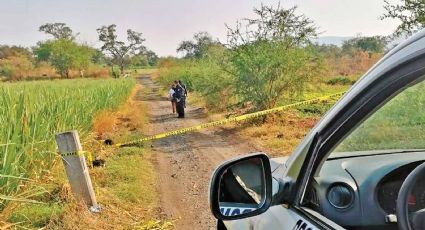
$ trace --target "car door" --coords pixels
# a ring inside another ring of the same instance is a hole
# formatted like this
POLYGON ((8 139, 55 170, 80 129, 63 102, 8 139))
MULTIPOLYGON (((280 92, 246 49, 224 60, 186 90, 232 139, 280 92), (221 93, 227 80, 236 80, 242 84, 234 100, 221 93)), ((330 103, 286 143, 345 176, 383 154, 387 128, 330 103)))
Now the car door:
POLYGON ((289 168, 285 176, 297 175, 294 190, 294 198, 291 204, 293 211, 303 217, 306 222, 313 223, 323 229, 333 229, 340 228, 320 213, 314 211, 307 207, 304 203, 308 187, 314 183, 314 178, 333 149, 364 121, 376 111, 389 101, 407 88, 425 79, 425 31, 421 31, 394 49, 389 53, 356 83, 344 96, 324 117, 312 131, 298 150, 307 152, 304 156, 299 152, 295 152, 293 158, 287 163, 289 168), (298 159, 306 159, 301 163, 301 167, 296 168, 295 173, 291 172, 291 166, 296 165, 298 159), (311 142, 311 145, 305 144, 311 142))

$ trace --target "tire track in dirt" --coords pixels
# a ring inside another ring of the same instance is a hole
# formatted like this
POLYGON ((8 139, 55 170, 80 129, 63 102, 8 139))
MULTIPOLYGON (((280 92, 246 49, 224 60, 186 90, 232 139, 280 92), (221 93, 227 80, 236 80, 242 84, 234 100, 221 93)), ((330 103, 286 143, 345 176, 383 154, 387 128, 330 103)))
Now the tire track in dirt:
MULTIPOLYGON (((169 137, 152 142, 153 162, 158 175, 158 190, 160 194, 160 204, 162 213, 166 218, 177 219, 175 223, 176 229, 216 229, 216 222, 209 209, 208 198, 208 187, 213 170, 223 161, 230 158, 256 151, 255 147, 250 146, 247 142, 242 141, 222 129, 214 128, 198 132, 169 137)), ((146 129, 146 136, 203 123, 208 121, 207 117, 202 108, 198 108, 188 105, 186 109, 186 119, 178 119, 175 114, 171 114, 171 105, 166 97, 159 95, 159 85, 151 79, 150 75, 144 75, 138 81, 145 89, 143 94, 138 96, 138 100, 142 101, 147 105, 150 122, 146 129)))

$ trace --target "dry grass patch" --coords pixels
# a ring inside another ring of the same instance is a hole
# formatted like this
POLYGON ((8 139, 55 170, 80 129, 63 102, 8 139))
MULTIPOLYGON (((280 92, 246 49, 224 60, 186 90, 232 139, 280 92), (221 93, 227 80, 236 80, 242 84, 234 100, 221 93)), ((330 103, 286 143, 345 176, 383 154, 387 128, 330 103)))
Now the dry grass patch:
POLYGON ((300 142, 311 128, 315 125, 319 118, 311 116, 303 116, 295 111, 290 111, 281 114, 269 116, 266 123, 247 127, 243 129, 241 135, 254 139, 258 143, 267 150, 272 157, 285 156, 290 154, 300 142))

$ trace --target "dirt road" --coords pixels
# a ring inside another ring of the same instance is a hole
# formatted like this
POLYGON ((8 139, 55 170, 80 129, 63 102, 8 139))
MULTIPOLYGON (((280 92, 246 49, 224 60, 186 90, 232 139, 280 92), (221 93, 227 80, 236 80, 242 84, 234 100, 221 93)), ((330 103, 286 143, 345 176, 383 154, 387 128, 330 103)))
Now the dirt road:
MULTIPOLYGON (((213 170, 224 160, 240 155, 256 151, 256 149, 240 139, 234 137, 224 130, 217 128, 165 138, 152 142, 153 163, 158 173, 158 182, 162 212, 167 218, 178 219, 175 223, 177 229, 215 229, 215 221, 209 210, 208 197, 208 187, 213 170)), ((145 89, 145 95, 140 95, 140 100, 144 101, 149 110, 150 122, 146 131, 146 135, 151 135, 179 128, 190 126, 208 121, 203 109, 188 105, 186 109, 186 119, 178 119, 171 111, 171 105, 165 96, 159 94, 158 85, 147 75, 140 78, 139 82, 145 89)))

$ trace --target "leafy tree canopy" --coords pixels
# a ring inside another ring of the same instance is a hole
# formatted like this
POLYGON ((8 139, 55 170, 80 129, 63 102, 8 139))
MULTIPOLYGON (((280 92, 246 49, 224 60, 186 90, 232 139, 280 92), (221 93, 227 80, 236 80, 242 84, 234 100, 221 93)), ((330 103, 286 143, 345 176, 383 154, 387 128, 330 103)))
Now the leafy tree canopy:
POLYGON ((126 64, 128 64, 128 56, 132 54, 143 51, 145 48, 142 43, 146 40, 142 37, 142 33, 136 32, 130 29, 127 30, 127 43, 123 41, 119 41, 117 38, 116 29, 116 25, 112 24, 113 25, 103 26, 97 29, 98 35, 99 35, 99 39, 103 44, 101 48, 102 51, 106 52, 113 57, 113 63, 119 65, 121 72, 123 72, 126 64))
POLYGON ((76 69, 80 71, 81 78, 84 76, 84 72, 89 66, 95 53, 94 49, 85 45, 81 45, 71 40, 65 39, 59 39, 55 40, 50 40, 43 42, 39 42, 36 47, 34 47, 33 51, 37 61, 45 61, 51 64, 62 77, 69 77, 69 73, 71 69, 76 69))
POLYGON ((425 27, 425 0, 399 0, 395 1, 384 0, 385 3, 384 8, 386 12, 381 16, 382 21, 383 20, 388 18, 393 19, 398 19, 400 22, 393 34, 396 37, 403 35, 409 35, 425 27))
POLYGON ((210 46, 219 44, 219 42, 218 41, 214 41, 212 37, 209 33, 205 32, 198 32, 200 33, 196 33, 193 37, 193 40, 186 41, 182 41, 179 45, 177 49, 177 52, 184 53, 185 57, 188 58, 199 58, 203 57, 210 46))
POLYGON ((64 23, 47 23, 39 27, 39 31, 41 32, 45 32, 45 33, 50 35, 53 36, 54 39, 61 39, 74 40, 78 34, 73 34, 73 32, 71 28, 64 23))
POLYGON ((358 37, 345 41, 342 46, 343 51, 348 52, 353 49, 360 50, 365 52, 374 53, 383 53, 387 44, 387 39, 383 36, 374 36, 370 37, 358 37))

